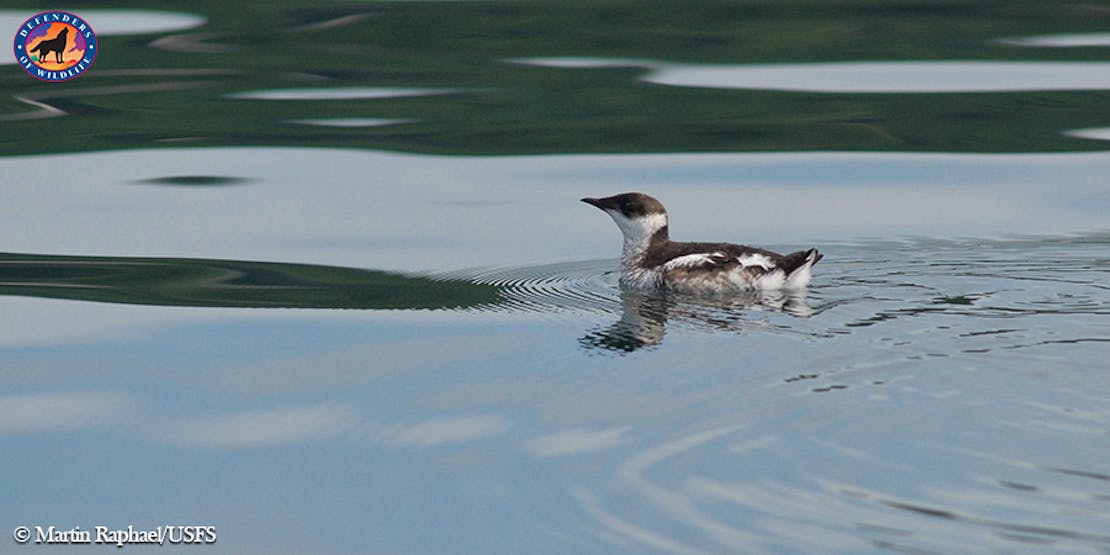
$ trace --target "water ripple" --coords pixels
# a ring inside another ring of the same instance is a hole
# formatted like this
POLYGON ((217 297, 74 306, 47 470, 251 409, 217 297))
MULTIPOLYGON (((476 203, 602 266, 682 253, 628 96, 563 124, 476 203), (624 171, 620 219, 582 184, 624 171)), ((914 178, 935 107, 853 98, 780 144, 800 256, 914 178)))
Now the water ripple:
POLYGON ((627 353, 660 344, 669 326, 711 332, 742 332, 752 329, 774 329, 792 331, 789 327, 775 325, 759 315, 769 313, 782 313, 794 316, 810 316, 832 307, 835 303, 814 307, 807 303, 805 291, 749 291, 727 296, 700 296, 663 292, 625 290, 618 285, 617 262, 613 260, 594 260, 531 266, 478 270, 448 274, 442 277, 496 287, 501 294, 498 303, 473 307, 473 310, 526 312, 553 315, 572 325, 579 325, 584 315, 616 318, 615 322, 590 327, 579 340, 582 347, 620 353, 627 353))
POLYGON ((593 260, 540 265, 480 270, 451 274, 456 278, 463 278, 474 283, 498 287, 505 302, 490 308, 544 312, 568 310, 607 313, 620 308, 620 291, 614 269, 615 265, 611 261, 593 260))
POLYGON ((1107 277, 1110 270, 1110 233, 1097 233, 1070 237, 946 240, 921 239, 822 246, 826 254, 808 291, 749 292, 723 297, 701 297, 667 293, 624 291, 618 284, 616 260, 592 260, 500 268, 485 268, 430 275, 400 275, 371 270, 276 263, 190 259, 160 259, 0 254, 0 294, 58 297, 109 302, 195 306, 401 309, 440 308, 473 312, 531 314, 568 326, 585 328, 578 341, 584 348, 625 353, 660 344, 670 329, 687 334, 770 332, 820 340, 853 335, 898 346, 909 357, 986 353, 1001 349, 1037 348, 1043 356, 1056 346, 1105 343, 1110 336, 1090 326, 1092 319, 1110 315, 1107 277))

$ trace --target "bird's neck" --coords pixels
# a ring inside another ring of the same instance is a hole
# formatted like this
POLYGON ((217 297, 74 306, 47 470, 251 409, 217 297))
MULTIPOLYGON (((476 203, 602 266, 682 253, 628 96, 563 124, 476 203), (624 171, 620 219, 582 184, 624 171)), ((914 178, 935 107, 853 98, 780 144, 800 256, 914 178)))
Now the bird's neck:
POLYGON ((668 226, 665 225, 652 234, 648 235, 635 236, 625 235, 624 240, 621 259, 622 263, 622 267, 629 268, 640 265, 645 259, 650 248, 669 242, 669 233, 668 226))

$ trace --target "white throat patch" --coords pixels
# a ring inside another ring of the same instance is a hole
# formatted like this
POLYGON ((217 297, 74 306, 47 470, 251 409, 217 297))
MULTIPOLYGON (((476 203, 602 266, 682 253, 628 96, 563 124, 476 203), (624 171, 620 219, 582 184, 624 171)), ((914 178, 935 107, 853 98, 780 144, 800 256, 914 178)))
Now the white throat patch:
POLYGON ((661 229, 667 226, 667 215, 663 213, 656 213, 634 218, 628 218, 618 211, 612 210, 605 211, 610 215, 621 231, 624 239, 624 248, 626 255, 630 250, 637 251, 646 250, 652 236, 661 229))

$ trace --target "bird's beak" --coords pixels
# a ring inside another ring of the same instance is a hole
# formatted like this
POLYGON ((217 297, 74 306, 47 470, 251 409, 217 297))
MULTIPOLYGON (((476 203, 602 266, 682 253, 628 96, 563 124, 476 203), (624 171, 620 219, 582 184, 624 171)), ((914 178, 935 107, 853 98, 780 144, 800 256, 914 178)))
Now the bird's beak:
POLYGON ((603 204, 603 199, 591 198, 582 198, 581 201, 596 207, 600 209, 604 210, 607 208, 603 204))

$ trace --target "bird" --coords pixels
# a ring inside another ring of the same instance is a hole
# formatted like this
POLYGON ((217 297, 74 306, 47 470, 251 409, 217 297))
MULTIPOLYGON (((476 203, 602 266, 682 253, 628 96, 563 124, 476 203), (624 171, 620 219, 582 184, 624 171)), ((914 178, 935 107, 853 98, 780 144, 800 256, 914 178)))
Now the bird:
POLYGON ((667 210, 659 201, 647 194, 630 192, 602 198, 582 198, 581 201, 601 209, 611 217, 623 234, 623 245, 620 268, 620 286, 633 289, 651 289, 700 294, 717 294, 744 291, 762 291, 805 288, 811 280, 811 267, 824 257, 816 248, 781 254, 760 248, 723 242, 678 242, 670 240, 667 210))

